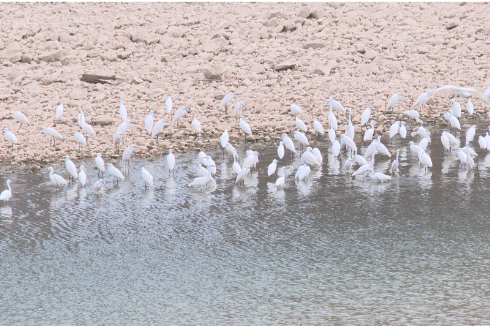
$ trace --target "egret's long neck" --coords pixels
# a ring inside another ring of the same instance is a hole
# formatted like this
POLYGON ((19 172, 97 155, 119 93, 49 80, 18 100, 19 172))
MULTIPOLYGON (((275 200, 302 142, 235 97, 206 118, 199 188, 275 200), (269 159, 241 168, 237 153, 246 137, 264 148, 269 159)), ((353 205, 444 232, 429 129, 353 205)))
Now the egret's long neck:
POLYGON ((7 187, 8 185, 9 192, 11 192, 11 189, 10 182, 11 181, 7 182, 7 187))
POLYGON ((372 158, 369 164, 370 164, 371 167, 374 167, 374 161, 376 153, 374 152, 373 151, 372 158))

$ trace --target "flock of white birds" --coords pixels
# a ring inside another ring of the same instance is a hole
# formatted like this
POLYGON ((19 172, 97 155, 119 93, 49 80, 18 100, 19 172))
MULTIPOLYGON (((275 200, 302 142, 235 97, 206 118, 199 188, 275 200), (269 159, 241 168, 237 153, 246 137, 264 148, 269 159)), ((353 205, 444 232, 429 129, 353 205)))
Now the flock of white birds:
MULTIPOLYGON (((390 158, 392 154, 381 141, 381 134, 373 140, 375 120, 370 120, 372 108, 366 108, 361 115, 361 127, 370 123, 371 128, 366 129, 363 136, 363 142, 371 142, 362 155, 358 155, 358 149, 354 139, 355 131, 351 118, 351 110, 346 108, 339 102, 330 97, 328 101, 329 108, 328 119, 329 128, 327 132, 331 146, 330 151, 336 158, 343 147, 348 151, 349 157, 344 163, 345 173, 355 177, 369 178, 377 183, 391 180, 391 176, 374 169, 375 156, 379 154, 390 158), (345 113, 350 112, 345 132, 337 138, 338 123, 333 109, 345 113), (353 172, 355 166, 359 167, 353 172)), ((319 149, 309 147, 310 142, 305 134, 308 130, 306 125, 300 118, 304 111, 297 105, 291 103, 291 111, 295 117, 295 125, 298 130, 293 132, 293 137, 304 150, 300 157, 301 163, 295 175, 298 180, 307 179, 312 169, 322 167, 323 157, 319 149)), ((405 110, 403 114, 420 125, 417 130, 411 133, 412 137, 420 137, 419 142, 409 141, 410 150, 417 155, 419 163, 426 169, 432 167, 432 160, 426 150, 431 140, 431 133, 424 126, 417 109, 405 110)), ((478 155, 470 145, 474 141, 477 127, 473 125, 466 132, 465 146, 460 148, 458 139, 450 132, 444 131, 441 136, 442 145, 449 151, 458 147, 458 157, 462 165, 472 170, 475 166, 474 157, 478 155)), ((220 137, 221 147, 234 157, 233 170, 236 175, 235 184, 241 184, 256 165, 260 155, 257 151, 247 150, 245 158, 240 166, 237 151, 229 142, 228 132, 226 128, 220 137)), ((50 181, 55 186, 61 187, 77 180, 84 187, 88 181, 84 165, 80 165, 78 169, 73 161, 66 155, 65 163, 69 181, 54 172, 53 167, 48 168, 50 181)), ((216 165, 212 157, 201 151, 198 156, 199 163, 196 177, 188 186, 204 189, 216 173, 216 165)), ((490 86, 483 93, 474 88, 446 85, 436 89, 433 93, 446 89, 453 90, 457 96, 466 98, 476 94, 484 101, 490 101, 490 86)), ((124 174, 111 163, 105 164, 100 152, 95 159, 95 166, 102 175, 109 175, 116 184, 125 179, 124 174)), ((462 115, 461 105, 455 98, 451 100, 450 107, 444 114, 453 132, 462 131, 459 119, 462 115)), ((122 121, 113 136, 115 146, 117 150, 130 124, 123 101, 124 93, 120 92, 120 106, 119 111, 122 121)), ((75 131, 74 136, 80 147, 87 144, 88 135, 96 136, 95 130, 85 121, 84 112, 79 108, 78 123, 83 133, 75 131)), ((149 113, 144 119, 145 128, 148 134, 157 139, 167 122, 163 118, 154 123, 154 113, 151 109, 149 113)), ((286 150, 290 151, 293 157, 296 152, 295 142, 288 134, 284 133, 277 149, 278 158, 283 160, 286 150)), ((234 108, 234 115, 245 136, 252 135, 252 128, 241 116, 242 109, 246 107, 243 102, 237 102, 234 108)), ((277 172, 276 187, 283 187, 286 178, 285 167, 277 168, 278 160, 274 159, 266 170, 269 177, 277 172)), ((388 136, 392 139, 398 135, 403 139, 407 137, 406 121, 395 121, 390 127, 388 136)), ((51 138, 54 143, 65 138, 57 131, 49 127, 41 127, 42 132, 51 138)), ((124 169, 127 163, 129 174, 129 162, 136 145, 129 145, 123 152, 121 160, 124 169)), ((412 107, 423 106, 429 99, 432 91, 429 89, 417 97, 412 107)), ((143 166, 140 173, 146 187, 153 186, 153 175, 143 166)), ((231 92, 221 99, 220 110, 224 108, 226 114, 235 94, 231 92)), ((480 135, 478 141, 480 148, 490 150, 490 137, 487 131, 485 135, 480 135)), ((398 92, 388 99, 386 110, 393 109, 403 96, 398 92)), ((399 174, 399 159, 400 149, 396 149, 396 157, 391 164, 390 175, 399 174)), ((173 172, 176 162, 174 155, 170 149, 166 158, 169 174, 173 172)), ((182 106, 172 116, 171 123, 178 123, 188 110, 182 106)), ((7 189, 0 194, 0 200, 7 201, 12 197, 11 181, 7 180, 7 189)), ((321 137, 326 133, 319 119, 314 119, 313 124, 317 137, 321 137)), ((12 117, 20 122, 20 129, 23 123, 29 123, 27 118, 21 111, 12 111, 12 117)), ((101 193, 106 187, 103 177, 99 179, 92 185, 96 193, 101 193)), ((6 127, 3 135, 13 144, 18 143, 18 138, 6 127)), ((202 132, 200 122, 194 117, 191 124, 198 135, 202 132)), ((469 98, 465 105, 468 115, 472 115, 475 108, 469 98)), ((172 100, 170 96, 165 102, 165 107, 168 114, 172 114, 172 100)), ((63 113, 63 104, 58 104, 55 114, 58 120, 63 113)), ((490 104, 488 107, 490 119, 490 104)))

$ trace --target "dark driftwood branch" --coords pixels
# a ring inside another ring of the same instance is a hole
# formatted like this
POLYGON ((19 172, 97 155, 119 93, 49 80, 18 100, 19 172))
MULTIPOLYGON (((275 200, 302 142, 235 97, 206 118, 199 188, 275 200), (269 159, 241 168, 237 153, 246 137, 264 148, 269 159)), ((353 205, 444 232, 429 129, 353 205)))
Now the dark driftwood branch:
POLYGON ((95 83, 93 84, 99 83, 104 84, 111 83, 106 80, 110 80, 114 81, 116 80, 116 76, 104 76, 87 74, 83 74, 81 78, 81 81, 89 83, 95 83))

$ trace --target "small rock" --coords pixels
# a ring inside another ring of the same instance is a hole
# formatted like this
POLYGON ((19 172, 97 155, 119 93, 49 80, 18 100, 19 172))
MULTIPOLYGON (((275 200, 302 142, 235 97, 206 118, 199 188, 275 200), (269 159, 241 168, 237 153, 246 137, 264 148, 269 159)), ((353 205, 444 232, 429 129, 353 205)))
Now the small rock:
POLYGON ((40 80, 40 81, 42 85, 49 85, 53 83, 54 82, 50 79, 45 77, 40 80))
POLYGON ((109 40, 108 36, 104 35, 101 35, 97 38, 96 43, 99 44, 104 44, 109 42, 109 40))
POLYGON ((297 15, 298 17, 305 18, 309 17, 311 12, 309 8, 306 6, 302 6, 297 15))
POLYGON ((114 122, 114 118, 110 115, 95 115, 92 119, 92 121, 91 122, 96 125, 104 126, 113 124, 114 122))
POLYGON ((132 53, 131 51, 124 51, 122 52, 117 55, 118 57, 118 58, 122 59, 126 59, 130 57, 132 53))
POLYGON ((273 69, 277 71, 281 71, 289 69, 294 69, 296 65, 296 63, 290 62, 282 62, 284 63, 275 64, 273 69))
POLYGON ((15 54, 9 58, 9 61, 13 63, 18 62, 20 62, 22 59, 22 55, 21 53, 17 53, 15 54))
POLYGON ((204 73, 205 78, 215 80, 222 80, 222 76, 225 70, 219 67, 213 67, 205 70, 204 73))
POLYGON ((247 135, 246 138, 247 141, 255 141, 256 139, 257 138, 253 135, 247 135))
POLYGON ((307 18, 318 19, 324 16, 324 12, 323 9, 319 8, 314 8, 315 9, 312 9, 310 14, 307 18))
POLYGON ((256 51, 250 46, 248 46, 244 48, 242 52, 244 54, 251 54, 256 51))
POLYGON ((47 62, 51 62, 58 61, 61 59, 62 51, 60 50, 56 51, 49 52, 44 54, 39 57, 39 60, 47 62))
POLYGON ((25 63, 30 63, 33 59, 32 55, 30 54, 26 54, 28 53, 24 54, 23 53, 21 61, 25 63))
POLYGON ((324 48, 326 45, 322 43, 308 43, 304 45, 304 49, 310 49, 308 48, 319 49, 324 48))
POLYGON ((77 38, 74 36, 67 34, 69 33, 63 32, 59 34, 59 42, 64 43, 68 43, 72 42, 77 41, 77 38))
POLYGON ((86 99, 88 96, 88 94, 87 90, 74 90, 76 91, 72 91, 69 95, 70 99, 75 100, 79 100, 86 99))
POLYGON ((459 26, 459 25, 456 21, 452 21, 446 25, 446 29, 449 30, 451 30, 459 26))
POLYGON ((377 57, 377 52, 373 50, 368 50, 365 55, 365 56, 368 60, 372 60, 377 57))
POLYGON ((278 18, 273 17, 275 18, 270 19, 268 23, 267 24, 268 27, 274 27, 278 25, 279 23, 277 19, 278 18))
POLYGON ((225 50, 226 47, 229 43, 224 37, 220 36, 216 37, 215 37, 209 42, 203 46, 203 51, 212 53, 217 54, 222 51, 225 50))

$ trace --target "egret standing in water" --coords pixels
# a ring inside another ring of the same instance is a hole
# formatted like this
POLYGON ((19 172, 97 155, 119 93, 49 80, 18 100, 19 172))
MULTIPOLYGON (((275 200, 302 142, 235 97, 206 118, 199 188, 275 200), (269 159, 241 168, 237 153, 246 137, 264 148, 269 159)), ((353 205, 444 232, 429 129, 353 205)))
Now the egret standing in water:
POLYGON ((101 153, 98 153, 95 159, 95 162, 96 166, 102 174, 103 175, 105 171, 105 165, 103 160, 101 156, 101 153))
POLYGON ((80 167, 80 171, 78 175, 79 180, 83 188, 85 186, 87 179, 86 172, 85 174, 85 169, 84 165, 81 165, 80 167))
POLYGON ((65 163, 66 169, 69 174, 69 179, 71 178, 73 181, 78 178, 78 174, 77 169, 74 163, 69 159, 69 155, 66 155, 65 158, 65 163))
POLYGON ((399 157, 400 149, 397 149, 397 152, 396 159, 392 162, 390 170, 391 174, 399 174, 399 157))
POLYGON ((227 131, 227 129, 226 128, 222 134, 221 133, 220 139, 220 143, 223 149, 223 158, 224 156, 224 151, 229 141, 229 135, 227 131))
POLYGON ((278 188, 282 188, 284 187, 285 179, 285 168, 283 165, 278 172, 279 177, 276 181, 275 184, 278 188))
POLYGON ((10 187, 11 180, 7 180, 6 184, 7 184, 8 189, 4 190, 0 195, 0 200, 3 201, 7 201, 7 203, 12 196, 11 185, 10 187))
POLYGON ((54 171, 52 167, 50 167, 48 168, 50 181, 52 182, 54 186, 58 186, 60 187, 63 185, 67 185, 68 183, 64 178, 57 174, 54 174, 54 171))
POLYGON ((275 173, 276 171, 277 165, 277 161, 278 163, 277 159, 273 159, 272 163, 268 166, 267 173, 268 173, 268 177, 275 173))
POLYGON ((169 152, 167 156, 167 164, 169 171, 169 177, 171 173, 173 173, 174 168, 175 166, 175 162, 176 162, 174 154, 173 154, 171 149, 169 149, 169 152))
POLYGON ((153 186, 153 177, 148 170, 146 170, 143 166, 142 169, 142 177, 144 181, 145 191, 148 183, 148 186, 153 186))
POLYGON ((125 177, 124 176, 121 172, 120 170, 115 167, 114 167, 112 163, 108 163, 107 166, 107 171, 109 175, 116 179, 116 185, 118 185, 118 181, 120 180, 123 181, 125 177))
POLYGON ((129 161, 132 154, 135 148, 135 145, 133 144, 129 146, 124 150, 122 157, 122 161, 123 165, 124 168, 124 164, 127 160, 128 172, 129 174, 129 161))
POLYGON ((284 142, 282 141, 281 140, 278 146, 277 151, 279 159, 282 159, 284 157, 285 151, 284 146, 284 142))
POLYGON ((97 180, 94 184, 94 190, 95 192, 100 194, 105 187, 105 184, 103 180, 101 179, 97 180))

